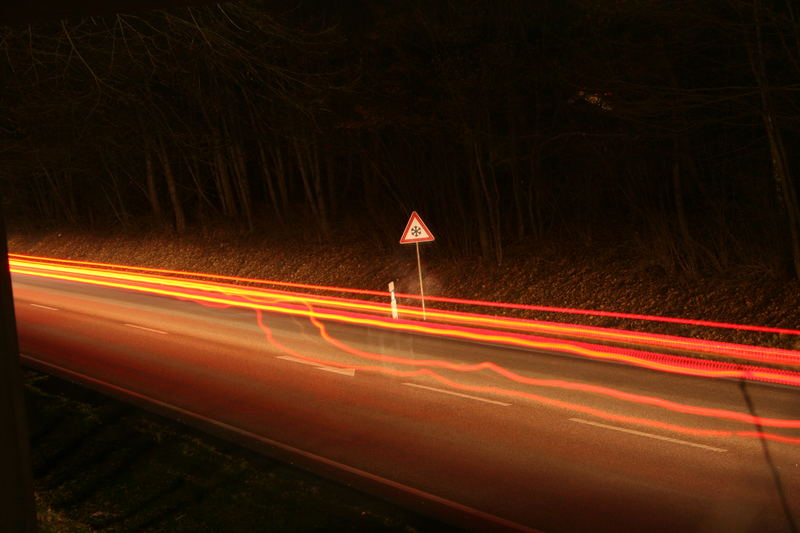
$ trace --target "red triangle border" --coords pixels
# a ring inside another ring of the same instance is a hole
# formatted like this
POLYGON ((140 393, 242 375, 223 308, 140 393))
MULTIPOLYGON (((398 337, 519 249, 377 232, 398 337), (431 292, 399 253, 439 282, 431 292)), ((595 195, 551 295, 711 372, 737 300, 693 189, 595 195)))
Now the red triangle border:
POLYGON ((406 244, 424 242, 430 242, 436 240, 432 233, 428 228, 416 211, 413 211, 403 232, 400 242, 402 244, 406 244), (424 230, 427 233, 428 237, 420 238, 406 238, 410 229, 415 222, 419 224, 424 230))

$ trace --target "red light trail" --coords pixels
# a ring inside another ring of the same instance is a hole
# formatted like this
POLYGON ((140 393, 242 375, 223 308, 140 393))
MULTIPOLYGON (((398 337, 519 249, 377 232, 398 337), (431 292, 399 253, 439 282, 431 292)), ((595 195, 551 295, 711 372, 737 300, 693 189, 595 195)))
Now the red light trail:
MULTIPOLYGON (((454 304, 555 313, 605 317, 688 325, 776 334, 800 335, 800 330, 796 329, 740 324, 684 318, 659 316, 596 310, 592 310, 500 302, 496 302, 436 296, 426 296, 427 300, 454 304)), ((228 281, 233 281, 266 285, 273 285, 311 290, 377 296, 388 299, 390 292, 364 289, 337 287, 242 277, 200 273, 195 272, 104 263, 41 257, 9 253, 9 258, 27 259, 40 262, 44 261, 128 270, 197 277, 228 281)), ((396 297, 416 300, 421 298, 417 294, 395 293, 396 297)))
MULTIPOLYGON (((500 343, 529 348, 560 351, 588 357, 614 360, 656 370, 700 376, 751 379, 800 385, 800 374, 789 371, 611 347, 505 332, 497 332, 456 325, 452 326, 403 320, 396 321, 328 309, 321 318, 397 330, 500 343)), ((202 302, 208 305, 231 305, 254 309, 253 298, 279 298, 284 304, 272 304, 268 310, 304 316, 309 311, 302 306, 310 304, 369 312, 387 313, 388 306, 355 300, 335 299, 200 281, 116 271, 12 260, 12 272, 133 290, 202 302), (208 292, 225 294, 224 298, 209 296, 208 292), (181 290, 164 290, 162 286, 174 287, 181 290)), ((743 358, 761 362, 777 362, 788 365, 800 363, 800 356, 797 352, 665 336, 650 337, 645 334, 635 334, 635 338, 649 344, 662 341, 672 346, 679 345, 699 351, 743 358)), ((501 326, 508 323, 513 327, 520 320, 432 310, 428 314, 448 322, 474 323, 501 326)), ((585 334, 592 339, 598 335, 627 337, 631 332, 548 323, 551 332, 565 328, 574 334, 585 334)))
MULTIPOLYGON (((529 320, 431 309, 428 313, 432 320, 451 323, 539 333, 543 334, 594 339, 700 353, 713 354, 760 363, 800 366, 800 353, 795 351, 664 335, 635 332, 625 330, 529 320)), ((342 308, 385 316, 391 312, 388 304, 332 297, 324 297, 301 293, 249 288, 227 284, 144 274, 134 274, 112 270, 102 270, 97 268, 71 267, 57 264, 53 258, 43 262, 11 259, 11 267, 16 271, 27 266, 59 272, 69 272, 97 277, 124 279, 141 283, 153 283, 203 291, 222 292, 229 295, 260 297, 267 295, 278 296, 285 301, 318 304, 328 307, 342 308)), ((421 317, 421 309, 402 306, 403 314, 413 317, 421 317)), ((696 366, 699 359, 684 360, 684 365, 696 366)), ((215 276, 229 279, 259 281, 246 278, 215 276)), ((160 269, 149 269, 162 272, 180 272, 160 269)), ((69 265, 86 262, 68 261, 69 265)), ((91 263, 95 265, 109 265, 105 263, 91 263)), ((364 291, 384 295, 376 291, 364 291)), ((138 267, 124 267, 131 270, 138 267)))
MULTIPOLYGON (((800 420, 764 418, 738 412, 683 404, 655 397, 630 393, 596 385, 526 377, 488 361, 472 364, 462 364, 433 359, 419 360, 390 355, 381 355, 354 348, 332 337, 322 321, 332 321, 399 331, 564 352, 595 358, 611 359, 656 370, 716 378, 752 379, 800 385, 800 373, 796 372, 689 358, 544 338, 510 332, 476 329, 471 327, 404 320, 391 320, 384 317, 358 314, 340 308, 371 312, 385 312, 387 307, 370 302, 275 291, 202 281, 93 268, 59 265, 52 260, 42 263, 28 260, 12 259, 12 272, 161 295, 216 307, 238 307, 256 311, 258 323, 270 343, 282 351, 315 364, 382 373, 401 377, 426 376, 454 389, 516 397, 605 419, 700 436, 732 436, 769 439, 799 445, 800 438, 754 431, 691 428, 649 419, 617 414, 520 390, 463 384, 438 374, 433 368, 465 374, 486 371, 521 385, 578 391, 659 408, 673 412, 771 428, 800 429, 800 420), (308 318, 318 330, 322 339, 339 350, 362 359, 413 367, 407 371, 372 365, 354 365, 309 357, 294 351, 276 340, 263 319, 263 311, 308 318), (314 307, 321 304, 338 308, 321 310, 314 307)), ((507 319, 441 311, 433 311, 449 322, 460 320, 467 323, 502 323, 507 319)), ((674 338, 681 341, 701 343, 697 340, 674 338)), ((781 351, 795 356, 797 352, 781 351)), ((509 319, 517 325, 519 320, 509 319)))
POLYGON ((271 330, 264 322, 261 310, 256 310, 258 324, 264 332, 268 342, 285 353, 315 364, 345 368, 353 368, 358 371, 380 373, 404 378, 426 376, 453 389, 469 392, 485 393, 520 398, 550 406, 594 416, 607 420, 664 430, 679 434, 706 437, 733 437, 766 439, 800 446, 800 438, 758 431, 700 429, 643 418, 616 414, 580 404, 559 400, 528 392, 496 387, 470 385, 451 380, 433 371, 430 367, 443 368, 460 372, 470 372, 487 369, 522 384, 582 391, 612 397, 620 400, 655 406, 675 412, 722 419, 766 427, 800 429, 800 420, 772 419, 731 411, 687 405, 647 396, 628 393, 609 388, 560 380, 544 380, 524 377, 488 362, 471 365, 462 365, 435 360, 417 360, 377 354, 353 348, 330 337, 322 323, 314 317, 309 318, 320 331, 325 340, 346 352, 361 357, 383 362, 392 362, 418 367, 413 370, 399 370, 373 365, 354 365, 306 356, 291 349, 276 340, 271 330))

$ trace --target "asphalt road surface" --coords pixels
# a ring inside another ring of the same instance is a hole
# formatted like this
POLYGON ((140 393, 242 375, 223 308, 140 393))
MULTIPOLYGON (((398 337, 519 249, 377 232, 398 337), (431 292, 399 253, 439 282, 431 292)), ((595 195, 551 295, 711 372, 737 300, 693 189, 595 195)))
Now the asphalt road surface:
POLYGON ((578 357, 330 322, 325 324, 333 345, 308 318, 265 312, 260 318, 273 337, 270 341, 253 310, 213 307, 167 297, 15 274, 13 284, 23 362, 80 382, 455 523, 474 530, 601 531, 793 532, 800 520, 800 444, 724 433, 759 431, 799 439, 798 427, 758 427, 750 422, 680 412, 552 382, 547 386, 524 385, 489 371, 461 372, 435 366, 432 373, 413 373, 433 361, 465 364, 489 361, 524 376, 604 387, 684 404, 776 419, 800 420, 800 389, 786 386, 682 376, 578 357), (341 346, 418 361, 366 360, 341 346), (722 431, 720 435, 701 434, 709 429, 722 431), (304 356, 336 364, 309 362, 304 356))

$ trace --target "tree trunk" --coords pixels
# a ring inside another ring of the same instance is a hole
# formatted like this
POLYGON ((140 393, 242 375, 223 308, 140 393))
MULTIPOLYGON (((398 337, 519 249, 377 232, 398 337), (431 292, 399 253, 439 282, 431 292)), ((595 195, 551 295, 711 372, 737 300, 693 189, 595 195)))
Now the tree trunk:
POLYGON ((42 168, 47 178, 49 186, 49 196, 52 202, 59 206, 61 214, 69 224, 74 225, 76 222, 75 214, 73 209, 74 205, 74 196, 71 190, 71 181, 67 179, 69 175, 65 171, 63 180, 61 186, 51 173, 47 168, 42 168))
POLYGON ((328 234, 328 225, 327 216, 321 183, 319 164, 318 159, 312 151, 308 143, 304 142, 302 144, 296 140, 293 141, 297 159, 298 168, 306 197, 306 202, 309 208, 319 230, 318 236, 320 241, 324 240, 328 234))
POLYGON ((101 160, 105 170, 108 175, 111 182, 111 193, 104 185, 102 188, 110 207, 114 214, 119 224, 123 227, 127 226, 129 215, 122 192, 122 187, 115 173, 108 164, 107 160, 101 152, 98 156, 101 160))
POLYGON ((769 142, 773 179, 776 185, 778 201, 784 210, 788 232, 792 271, 795 279, 800 279, 800 211, 784 145, 782 133, 778 124, 767 73, 763 47, 762 22, 761 4, 760 0, 754 0, 753 5, 753 14, 755 26, 755 42, 748 42, 748 52, 752 70, 758 86, 761 106, 761 116, 769 142))
POLYGON ((156 184, 154 167, 150 150, 145 150, 146 175, 147 194, 152 213, 155 217, 159 224, 163 223, 163 215, 156 184))
POLYGON ((204 183, 201 179, 201 170, 196 157, 192 157, 185 153, 183 158, 186 167, 192 178, 195 193, 197 196, 197 203, 196 210, 199 220, 206 220, 210 212, 216 215, 216 207, 210 199, 205 191, 204 183))
POLYGON ((170 200, 173 210, 175 221, 175 228, 178 233, 184 233, 186 228, 186 223, 183 208, 177 190, 175 179, 170 161, 162 140, 159 140, 159 146, 160 150, 159 155, 161 160, 170 200))
POLYGON ((489 228, 489 222, 482 197, 482 190, 478 168, 477 157, 475 150, 475 141, 472 141, 472 153, 473 164, 469 165, 470 169, 469 173, 473 203, 473 213, 476 218, 478 239, 481 252, 481 256, 485 259, 491 255, 490 235, 489 228))
POLYGON ((477 140, 473 138, 473 154, 475 162, 475 168, 474 175, 480 192, 477 196, 484 199, 481 211, 486 213, 481 222, 482 227, 480 231, 482 252, 484 256, 493 255, 495 260, 498 265, 502 263, 502 246, 500 238, 501 231, 499 217, 498 192, 496 186, 496 179, 493 175, 492 184, 488 183, 482 154, 477 140))
POLYGON ((285 225, 283 213, 283 205, 279 202, 273 178, 275 174, 270 168, 263 144, 259 143, 258 147, 259 159, 263 177, 263 182, 271 205, 276 219, 281 226, 285 225))
POLYGON ((316 141, 313 146, 307 145, 311 167, 315 195, 317 202, 317 208, 320 215, 320 220, 319 220, 322 237, 325 240, 329 235, 330 228, 329 225, 329 209, 327 199, 323 188, 322 179, 322 171, 319 158, 319 147, 316 141))
POLYGON ((301 179, 307 203, 312 215, 317 219, 320 215, 318 211, 316 202, 314 201, 312 188, 309 180, 307 166, 306 166, 304 150, 302 150, 299 142, 295 138, 293 141, 298 169, 301 179))
POLYGON ((7 244, 3 215, 0 210, 0 253, 2 264, 0 268, 0 327, 2 331, 0 335, 0 531, 20 533, 33 533, 36 529, 36 516, 31 468, 30 447, 26 413, 24 402, 22 375, 19 362, 19 353, 7 252, 7 244))
POLYGON ((236 206, 224 156, 220 147, 215 147, 214 151, 215 171, 215 180, 219 196, 223 214, 227 217, 235 217, 237 213, 236 206))
MULTIPOLYGON (((34 196, 38 207, 39 215, 45 219, 53 219, 55 215, 54 206, 49 197, 49 189, 45 183, 38 176, 33 179, 34 196)), ((42 169, 44 178, 48 178, 46 169, 42 169)))
POLYGON ((516 235, 517 240, 522 241, 526 234, 525 209, 523 208, 524 182, 519 168, 518 149, 519 144, 516 124, 516 120, 513 117, 509 116, 510 129, 509 170, 514 202, 514 209, 515 227, 513 231, 516 235))
POLYGON ((672 184, 672 192, 678 227, 680 238, 682 245, 678 248, 683 250, 683 266, 687 273, 692 275, 696 272, 695 253, 694 255, 695 247, 690 231, 684 203, 684 197, 682 179, 681 153, 678 140, 673 138, 672 184))
POLYGON ((244 213, 247 225, 248 231, 253 231, 254 225, 250 185, 247 178, 247 167, 243 150, 240 144, 235 143, 231 146, 230 153, 232 165, 236 178, 236 187, 241 208, 244 213))
POLYGON ((530 148, 530 161, 529 176, 527 190, 527 217, 529 226, 534 237, 540 238, 544 236, 545 217, 542 210, 542 206, 545 197, 541 190, 544 185, 541 156, 541 150, 540 146, 536 145, 530 148))

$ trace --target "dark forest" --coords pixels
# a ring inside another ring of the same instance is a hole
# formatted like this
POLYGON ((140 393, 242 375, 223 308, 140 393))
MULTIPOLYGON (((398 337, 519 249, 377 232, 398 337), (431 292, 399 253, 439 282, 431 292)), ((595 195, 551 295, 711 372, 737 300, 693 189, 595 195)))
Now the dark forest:
POLYGON ((540 242, 617 240, 688 275, 754 264, 780 277, 800 275, 800 217, 796 189, 800 117, 800 7, 792 0, 594 0, 422 2, 413 1, 353 2, 244 2, 1 27, 0 174, 7 215, 14 225, 107 228, 160 228, 182 234, 212 224, 243 232, 285 232, 319 243, 341 234, 376 243, 394 243, 412 208, 423 213, 446 253, 501 263, 509 247, 535 247, 540 242))

